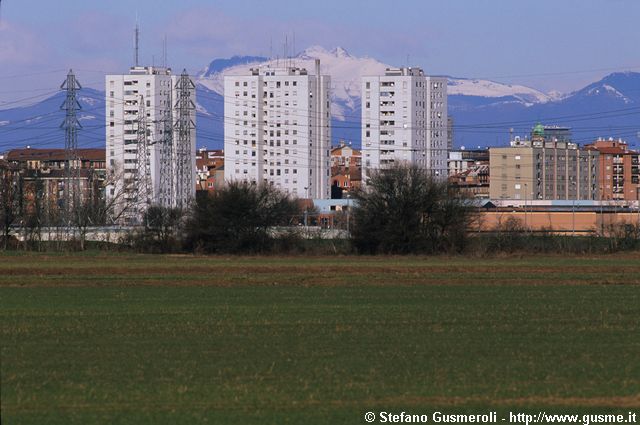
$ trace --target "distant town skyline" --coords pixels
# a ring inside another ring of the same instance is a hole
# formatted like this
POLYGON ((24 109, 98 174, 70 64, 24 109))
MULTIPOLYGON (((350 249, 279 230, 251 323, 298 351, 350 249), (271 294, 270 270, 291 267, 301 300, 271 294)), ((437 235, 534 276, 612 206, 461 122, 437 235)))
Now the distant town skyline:
POLYGON ((369 56, 392 65, 418 65, 431 74, 490 79, 501 82, 526 85, 544 91, 571 92, 614 71, 640 71, 640 61, 636 47, 640 42, 636 24, 640 14, 640 2, 632 0, 594 0, 456 1, 444 2, 409 0, 400 2, 327 0, 321 4, 307 3, 293 5, 285 0, 221 2, 201 0, 166 1, 156 0, 68 1, 64 2, 3 0, 0 16, 0 109, 11 107, 28 97, 42 95, 55 90, 68 68, 76 69, 83 85, 101 89, 105 73, 125 72, 133 61, 133 30, 137 19, 141 28, 141 63, 162 63, 162 39, 167 36, 170 66, 196 73, 214 59, 240 55, 282 55, 286 37, 292 52, 294 33, 296 52, 315 44, 330 49, 340 45, 356 56, 369 56))

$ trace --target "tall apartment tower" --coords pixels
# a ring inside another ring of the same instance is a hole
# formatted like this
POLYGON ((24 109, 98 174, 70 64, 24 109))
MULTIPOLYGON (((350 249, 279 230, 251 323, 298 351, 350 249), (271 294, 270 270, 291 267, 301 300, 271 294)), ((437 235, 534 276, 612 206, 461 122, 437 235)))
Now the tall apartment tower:
POLYGON ((195 158, 196 142, 195 119, 195 88, 186 74, 174 76, 168 67, 131 67, 128 75, 106 75, 106 152, 108 179, 107 200, 113 204, 120 222, 128 224, 140 223, 143 213, 149 205, 159 205, 169 207, 185 207, 195 196, 195 158))
POLYGON ((306 69, 293 67, 252 69, 250 75, 236 76, 226 76, 224 80, 225 116, 224 134, 225 182, 238 180, 259 184, 269 184, 295 197, 322 199, 330 198, 330 155, 331 141, 330 108, 330 76, 320 74, 320 62, 316 60, 315 75, 310 75, 306 69))
POLYGON ((434 77, 426 76, 421 68, 388 68, 383 76, 366 76, 362 78, 362 135, 363 179, 365 183, 374 170, 388 167, 398 163, 411 164, 426 170, 435 178, 447 178, 448 140, 447 89, 447 79, 443 77, 434 77))

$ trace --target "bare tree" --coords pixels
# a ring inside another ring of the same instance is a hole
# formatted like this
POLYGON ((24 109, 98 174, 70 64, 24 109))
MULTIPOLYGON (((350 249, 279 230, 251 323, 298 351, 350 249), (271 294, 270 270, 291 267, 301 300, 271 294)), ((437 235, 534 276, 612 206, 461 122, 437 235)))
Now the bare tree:
POLYGON ((144 231, 139 240, 144 246, 140 247, 147 251, 166 253, 178 250, 181 237, 181 233, 184 223, 184 211, 179 208, 170 208, 159 206, 150 206, 145 214, 144 221, 145 224, 144 231))
POLYGON ((104 191, 104 203, 103 207, 106 214, 106 224, 118 224, 122 222, 126 215, 138 210, 138 201, 130 197, 133 191, 132 187, 135 185, 135 182, 125 180, 125 171, 121 163, 117 163, 111 169, 107 175, 103 183, 104 191))
POLYGON ((355 193, 356 204, 351 215, 351 230, 354 247, 361 253, 418 253, 459 252, 465 247, 468 231, 474 219, 474 209, 471 200, 464 194, 449 187, 446 182, 436 180, 430 177, 425 170, 409 165, 397 165, 391 168, 375 172, 365 188, 355 193))
POLYGON ((207 252, 259 252, 269 250, 276 238, 270 230, 275 226, 290 225, 295 218, 301 216, 297 202, 278 190, 268 185, 254 185, 247 183, 234 181, 210 194, 205 193, 197 198, 186 227, 186 246, 194 250, 201 250, 207 252))
POLYGON ((41 249, 42 235, 42 228, 45 223, 45 184, 37 170, 27 180, 21 176, 19 185, 20 189, 20 219, 21 231, 23 238, 23 244, 25 249, 41 249))
POLYGON ((19 220, 20 204, 20 186, 19 175, 8 167, 0 172, 0 200, 1 204, 0 209, 0 221, 2 222, 3 230, 2 244, 5 251, 8 247, 8 243, 10 239, 12 227, 19 220))

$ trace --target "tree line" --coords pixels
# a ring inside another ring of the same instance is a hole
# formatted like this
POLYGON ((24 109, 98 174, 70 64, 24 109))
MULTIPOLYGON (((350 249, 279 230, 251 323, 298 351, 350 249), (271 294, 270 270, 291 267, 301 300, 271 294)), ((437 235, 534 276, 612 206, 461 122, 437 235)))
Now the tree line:
POLYGON ((318 213, 309 205, 288 196, 270 185, 255 185, 243 182, 231 182, 214 192, 199 192, 191 206, 185 209, 151 206, 146 210, 141 225, 107 242, 86 242, 86 236, 89 229, 114 223, 113 206, 106 202, 103 191, 95 181, 90 181, 89 195, 75 201, 73 207, 67 210, 55 205, 48 205, 37 180, 29 185, 5 174, 0 183, 0 218, 3 226, 2 248, 83 250, 90 246, 101 248, 157 253, 248 254, 286 253, 394 255, 419 254, 450 254, 494 255, 498 253, 585 253, 610 252, 640 248, 640 228, 624 223, 609 230, 608 236, 558 236, 552 230, 531 234, 515 219, 508 220, 486 235, 471 231, 478 226, 479 215, 472 199, 446 182, 432 178, 425 171, 413 166, 397 165, 391 168, 374 172, 364 189, 355 192, 353 208, 347 212, 336 212, 332 220, 342 227, 346 239, 326 239, 306 233, 307 226, 318 213), (61 232, 70 232, 69 226, 73 227, 73 237, 51 238, 45 243, 42 239, 43 228, 59 228, 61 232), (18 243, 16 235, 21 235, 22 242, 18 243))

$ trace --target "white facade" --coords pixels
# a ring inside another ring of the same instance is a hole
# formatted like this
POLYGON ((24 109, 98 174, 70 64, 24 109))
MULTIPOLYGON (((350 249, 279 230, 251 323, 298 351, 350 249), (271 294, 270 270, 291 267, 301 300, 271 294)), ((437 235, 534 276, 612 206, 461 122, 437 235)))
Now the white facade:
POLYGON ((261 184, 269 184, 295 197, 323 199, 330 198, 330 150, 331 146, 330 105, 330 77, 319 73, 319 62, 316 62, 316 75, 309 75, 307 70, 293 67, 252 69, 249 76, 226 76, 224 80, 224 108, 225 123, 224 128, 225 182, 238 180, 261 184))
POLYGON ((373 170, 392 166, 397 163, 412 164, 429 171, 431 175, 437 178, 446 178, 448 153, 447 78, 426 76, 420 68, 400 68, 398 69, 387 69, 384 76, 367 76, 362 78, 362 154, 363 182, 366 182, 373 170))
MULTIPOLYGON (((191 175, 189 179, 191 188, 188 192, 178 193, 177 170, 178 134, 176 127, 179 111, 177 107, 178 95, 176 86, 181 76, 172 74, 169 68, 133 67, 127 75, 106 75, 106 148, 107 170, 112 182, 107 188, 107 199, 114 202, 120 210, 125 207, 133 212, 125 216, 123 221, 131 223, 139 222, 140 207, 132 208, 133 204, 139 203, 128 190, 138 175, 138 170, 145 167, 137 162, 139 112, 144 110, 146 129, 151 187, 151 204, 174 207, 178 205, 187 205, 195 196, 195 160, 196 138, 195 126, 191 129, 189 137, 191 146, 184 160, 191 175), (160 172, 162 162, 170 164, 170 176, 169 187, 162 188, 160 172), (163 148, 163 143, 167 138, 167 130, 170 130, 171 149, 163 148), (163 158, 164 153, 168 153, 167 158, 163 158)), ((195 107, 189 111, 191 121, 195 124, 195 107)), ((191 102, 195 105, 195 90, 190 91, 191 102)))

